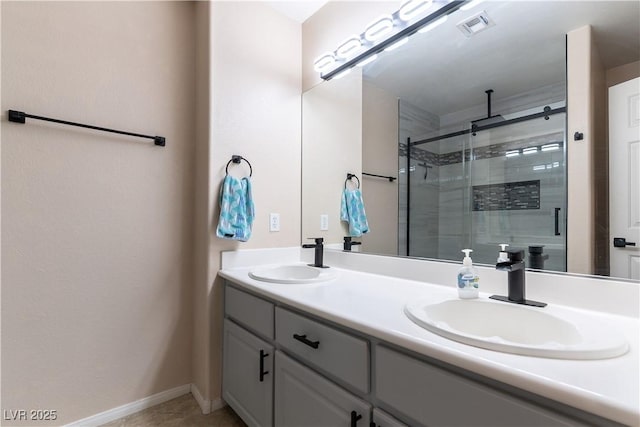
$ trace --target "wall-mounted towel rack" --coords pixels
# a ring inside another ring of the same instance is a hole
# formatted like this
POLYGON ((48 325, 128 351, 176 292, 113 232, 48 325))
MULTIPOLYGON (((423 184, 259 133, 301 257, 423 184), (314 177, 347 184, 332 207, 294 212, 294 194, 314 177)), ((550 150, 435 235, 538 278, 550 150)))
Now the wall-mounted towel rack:
POLYGON ((68 121, 29 114, 21 111, 12 110, 8 110, 8 119, 12 122, 24 124, 27 118, 52 122, 67 125, 85 128, 118 134, 154 140, 154 144, 158 146, 165 146, 166 144, 165 138, 161 136, 153 136, 129 132, 111 129, 68 121))
POLYGON ((388 182, 392 182, 397 179, 396 177, 379 175, 375 174, 367 173, 363 172, 362 175, 375 177, 387 179, 390 181, 388 182))
POLYGON ((357 182, 357 188, 360 188, 360 183, 359 179, 356 175, 351 173, 347 173, 347 177, 344 185, 346 190, 347 182, 351 180, 353 179, 351 178, 355 178, 357 182))
POLYGON ((225 169, 225 174, 228 175, 228 168, 231 163, 238 164, 240 164, 243 159, 248 165, 250 169, 250 178, 252 175, 252 167, 250 162, 245 158, 239 155, 232 155, 232 158, 228 162, 225 169))

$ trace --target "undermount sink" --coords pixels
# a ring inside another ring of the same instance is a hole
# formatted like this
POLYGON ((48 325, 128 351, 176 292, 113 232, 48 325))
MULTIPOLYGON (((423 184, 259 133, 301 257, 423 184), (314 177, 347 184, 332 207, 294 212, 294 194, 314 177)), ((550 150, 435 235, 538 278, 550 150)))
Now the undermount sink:
POLYGON ((253 279, 272 283, 291 284, 300 284, 321 282, 330 280, 336 277, 335 271, 329 268, 320 268, 299 264, 290 265, 270 266, 257 268, 249 272, 249 276, 253 279))
POLYGON ((443 337, 471 345, 497 351, 532 356, 567 359, 602 359, 620 356, 628 351, 628 343, 622 334, 586 314, 556 307, 529 307, 481 298, 471 300, 451 299, 435 302, 429 298, 406 304, 404 310, 407 317, 422 327, 443 337))

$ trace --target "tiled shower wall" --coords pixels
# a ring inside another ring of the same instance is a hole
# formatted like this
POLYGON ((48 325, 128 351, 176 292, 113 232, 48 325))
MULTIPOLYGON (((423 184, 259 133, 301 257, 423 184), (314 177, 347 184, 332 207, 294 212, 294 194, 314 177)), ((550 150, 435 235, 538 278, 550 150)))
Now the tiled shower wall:
MULTIPOLYGON (((442 259, 461 260, 461 249, 468 247, 474 248, 474 262, 491 264, 496 261, 499 242, 525 248, 530 245, 544 245, 549 258, 544 268, 564 271, 566 265, 564 236, 566 211, 565 199, 564 128, 564 114, 559 114, 546 121, 541 119, 481 132, 475 137, 466 135, 411 148, 411 240, 410 255, 442 259), (514 200, 522 209, 501 209, 490 205, 481 210, 473 210, 473 187, 489 201, 489 191, 495 192, 501 187, 522 193, 514 200), (543 152, 538 150, 534 154, 506 157, 507 151, 542 145, 558 142, 558 150, 543 152), (560 207, 559 216, 560 236, 555 235, 555 209, 560 207), (431 166, 425 179, 425 164, 431 166), (532 181, 537 184, 517 184, 532 181), (494 188, 482 187, 491 185, 499 186, 494 188)), ((406 247, 406 173, 400 173, 400 254, 406 247)), ((409 125, 401 130, 399 154, 400 170, 406 169, 406 138, 403 131, 413 135, 426 133, 409 133, 409 125)), ((401 102, 401 117, 416 113, 420 109, 401 102)))

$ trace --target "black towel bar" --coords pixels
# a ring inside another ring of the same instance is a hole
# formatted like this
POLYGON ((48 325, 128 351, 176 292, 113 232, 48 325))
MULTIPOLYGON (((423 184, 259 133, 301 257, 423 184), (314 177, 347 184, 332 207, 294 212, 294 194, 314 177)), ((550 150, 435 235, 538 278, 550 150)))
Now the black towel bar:
POLYGON ((387 179, 390 181, 388 182, 392 182, 397 179, 396 177, 379 175, 375 174, 368 173, 362 172, 362 175, 366 176, 370 176, 375 177, 387 179))
POLYGON ((79 123, 29 114, 21 111, 12 110, 8 110, 8 120, 12 122, 24 124, 27 118, 52 122, 67 125, 85 128, 118 134, 143 138, 154 140, 154 144, 158 146, 165 146, 166 144, 165 138, 161 136, 153 136, 129 132, 105 128, 92 125, 81 124, 79 123))

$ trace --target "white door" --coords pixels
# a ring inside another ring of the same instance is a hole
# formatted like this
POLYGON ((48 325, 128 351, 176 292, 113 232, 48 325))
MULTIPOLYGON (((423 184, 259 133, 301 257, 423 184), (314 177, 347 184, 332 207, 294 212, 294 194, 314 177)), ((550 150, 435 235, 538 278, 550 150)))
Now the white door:
POLYGON ((636 78, 609 88, 609 164, 610 228, 610 276, 640 280, 640 78, 636 78))

